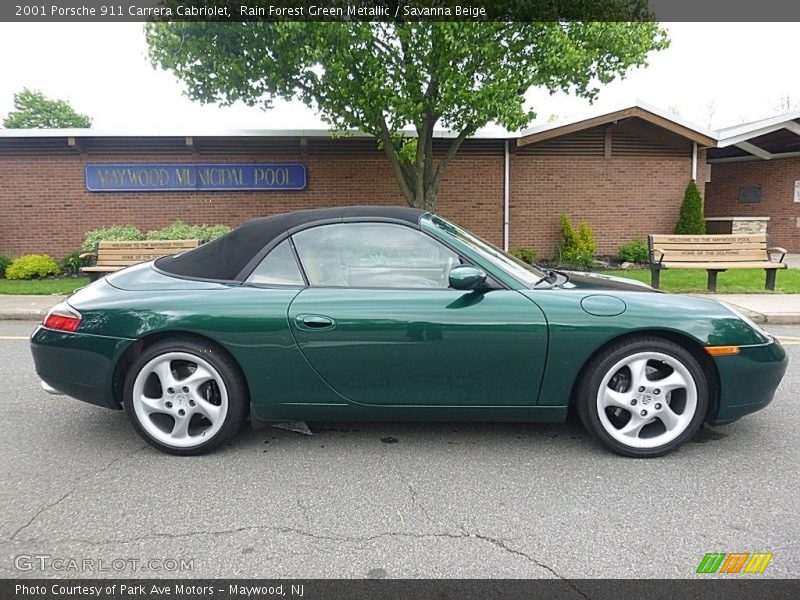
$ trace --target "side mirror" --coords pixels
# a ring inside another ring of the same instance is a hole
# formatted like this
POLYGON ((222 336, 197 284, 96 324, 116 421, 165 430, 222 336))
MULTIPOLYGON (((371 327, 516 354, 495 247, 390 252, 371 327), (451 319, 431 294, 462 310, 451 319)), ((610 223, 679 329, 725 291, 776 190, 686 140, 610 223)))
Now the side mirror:
POLYGON ((462 265, 453 268, 449 274, 449 286, 458 290, 474 290, 482 286, 485 282, 487 275, 483 270, 469 265, 462 265))

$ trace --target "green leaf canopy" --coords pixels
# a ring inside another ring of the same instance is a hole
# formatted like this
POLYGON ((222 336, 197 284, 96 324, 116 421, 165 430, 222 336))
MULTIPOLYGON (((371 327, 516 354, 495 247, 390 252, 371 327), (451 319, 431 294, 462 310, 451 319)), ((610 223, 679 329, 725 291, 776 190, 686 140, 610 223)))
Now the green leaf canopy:
POLYGON ((14 110, 9 113, 2 123, 4 127, 11 129, 36 128, 40 129, 57 128, 91 128, 92 119, 75 111, 66 101, 48 98, 40 91, 24 89, 22 91, 14 95, 14 110))
MULTIPOLYGON (((165 22, 148 24, 146 34, 153 64, 172 71, 186 84, 188 95, 197 101, 227 105, 237 101, 269 108, 274 98, 298 99, 316 111, 336 130, 356 129, 372 134, 386 154, 404 197, 410 205, 433 210, 444 172, 466 137, 492 121, 512 131, 525 127, 536 114, 525 106, 525 93, 532 87, 568 92, 594 100, 601 85, 625 74, 629 68, 645 64, 647 52, 667 47, 666 33, 653 22, 483 22, 165 22), (456 132, 445 151, 434 153, 433 134, 436 125, 456 132), (417 135, 410 137, 401 133, 410 127, 417 135)), ((629 2, 631 18, 641 18, 641 1, 629 2)))

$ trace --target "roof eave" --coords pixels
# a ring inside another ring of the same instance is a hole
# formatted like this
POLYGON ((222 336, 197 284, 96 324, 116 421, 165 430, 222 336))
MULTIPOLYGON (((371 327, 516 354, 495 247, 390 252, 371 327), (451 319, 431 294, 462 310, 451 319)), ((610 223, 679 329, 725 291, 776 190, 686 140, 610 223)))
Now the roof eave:
POLYGON ((713 132, 691 127, 672 118, 648 108, 637 105, 579 121, 558 125, 543 126, 537 130, 533 129, 523 133, 517 140, 517 146, 523 146, 551 139, 629 118, 639 118, 690 140, 702 147, 714 147, 718 144, 713 132))

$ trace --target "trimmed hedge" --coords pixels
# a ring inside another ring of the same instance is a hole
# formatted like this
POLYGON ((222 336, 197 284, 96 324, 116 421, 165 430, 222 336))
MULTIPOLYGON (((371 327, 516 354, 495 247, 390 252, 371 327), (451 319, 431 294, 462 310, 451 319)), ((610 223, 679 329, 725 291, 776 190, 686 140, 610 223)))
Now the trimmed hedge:
POLYGON ((56 261, 51 257, 47 255, 24 255, 14 260, 7 268, 5 274, 6 278, 10 280, 42 278, 53 275, 59 274, 59 267, 56 261))
POLYGON ((640 238, 636 238, 622 245, 618 249, 617 257, 620 262, 627 262, 643 264, 649 262, 649 254, 647 244, 640 238))
POLYGON ((0 255, 0 278, 5 277, 5 273, 7 268, 11 263, 11 259, 4 255, 0 255))
POLYGON ((673 233, 677 234, 692 235, 702 235, 706 233, 706 228, 704 216, 703 201, 694 179, 690 179, 685 192, 684 199, 680 208, 679 219, 674 229, 673 233))
POLYGON ((580 268, 587 269, 592 266, 596 251, 596 243, 590 227, 585 221, 581 221, 577 230, 573 225, 568 214, 564 213, 560 218, 560 224, 561 240, 557 248, 558 264, 567 268, 580 268))
POLYGON ((129 225, 114 225, 114 226, 95 229, 86 233, 85 239, 81 249, 85 252, 94 252, 96 247, 97 242, 102 240, 115 241, 133 241, 145 239, 142 233, 136 226, 129 225))
POLYGON ((164 240, 185 240, 198 239, 204 242, 212 241, 230 232, 231 228, 225 224, 211 225, 204 224, 198 225, 192 225, 178 220, 160 229, 149 231, 145 234, 133 225, 115 225, 110 227, 100 228, 87 232, 84 242, 81 249, 85 252, 93 252, 98 241, 102 240, 115 241, 164 240))
POLYGON ((178 220, 161 229, 149 231, 145 237, 149 240, 175 240, 198 239, 204 242, 212 241, 230 232, 231 228, 226 225, 193 225, 184 223, 183 221, 178 220))
POLYGON ((509 254, 522 261, 530 265, 536 264, 537 259, 537 253, 532 249, 521 247, 509 250, 509 254))

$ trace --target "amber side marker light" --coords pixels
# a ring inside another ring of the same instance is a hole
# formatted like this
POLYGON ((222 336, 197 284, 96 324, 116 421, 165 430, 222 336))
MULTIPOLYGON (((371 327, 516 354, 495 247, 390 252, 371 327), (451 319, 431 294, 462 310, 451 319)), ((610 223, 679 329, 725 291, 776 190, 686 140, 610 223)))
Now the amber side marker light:
POLYGON ((704 348, 706 352, 710 355, 714 356, 737 355, 740 351, 739 346, 708 346, 704 348))

